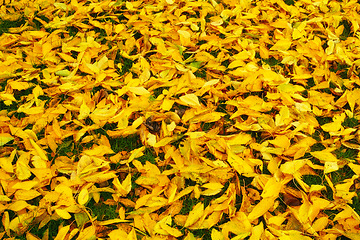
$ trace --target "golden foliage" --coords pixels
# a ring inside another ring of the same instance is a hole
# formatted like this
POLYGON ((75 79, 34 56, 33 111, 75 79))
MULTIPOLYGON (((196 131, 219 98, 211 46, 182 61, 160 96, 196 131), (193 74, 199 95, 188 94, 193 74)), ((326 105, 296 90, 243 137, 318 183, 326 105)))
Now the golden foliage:
POLYGON ((202 237, 215 240, 240 239, 335 239, 342 235, 352 239, 359 239, 360 207, 358 178, 360 174, 358 129, 360 94, 359 90, 360 42, 359 36, 360 6, 356 1, 267 0, 263 1, 238 0, 206 1, 161 0, 157 1, 90 1, 20 0, 3 2, 0 8, 0 148, 0 213, 2 221, 0 235, 4 239, 24 235, 28 239, 129 239, 198 239, 202 237), (115 146, 118 139, 136 134, 140 139, 135 148, 118 150, 115 146), (111 220, 98 218, 93 214, 94 208, 113 207, 111 220), (60 222, 55 234, 50 226, 51 220, 60 222), (143 161, 149 151, 156 157, 150 161, 143 161), (38 229, 46 231, 39 236, 34 234, 38 229))

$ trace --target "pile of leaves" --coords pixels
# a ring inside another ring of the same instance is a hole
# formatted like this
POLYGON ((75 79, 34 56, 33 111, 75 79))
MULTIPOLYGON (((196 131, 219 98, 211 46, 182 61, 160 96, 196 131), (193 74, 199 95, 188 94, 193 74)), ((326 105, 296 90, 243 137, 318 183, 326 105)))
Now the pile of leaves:
POLYGON ((360 4, 355 0, 298 0, 221 0, 141 0, 137 1, 83 0, 59 1, 52 0, 16 1, 4 0, 0 8, 0 214, 0 237, 4 239, 97 239, 210 239, 214 240, 263 239, 359 239, 360 209, 359 118, 360 88, 359 70, 360 62, 360 4))

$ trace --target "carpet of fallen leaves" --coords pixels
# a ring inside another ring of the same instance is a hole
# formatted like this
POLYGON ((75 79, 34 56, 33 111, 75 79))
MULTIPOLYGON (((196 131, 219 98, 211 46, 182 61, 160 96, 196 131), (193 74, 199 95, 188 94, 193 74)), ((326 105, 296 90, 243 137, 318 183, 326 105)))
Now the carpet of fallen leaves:
POLYGON ((241 239, 359 239, 360 210, 359 189, 360 165, 358 155, 360 148, 358 130, 360 91, 359 67, 360 63, 360 5, 357 1, 311 0, 290 1, 276 0, 252 1, 248 0, 196 1, 187 0, 127 1, 36 0, 32 1, 6 1, 0 8, 2 27, 0 39, 0 210, 0 237, 28 239, 96 239, 210 239, 214 240, 241 239), (115 218, 97 219, 91 212, 111 205, 115 218), (131 138, 137 147, 128 151, 116 151, 116 142, 131 138), (152 161, 140 157, 152 153, 152 161), (42 230, 41 236, 36 236, 36 230, 42 230))

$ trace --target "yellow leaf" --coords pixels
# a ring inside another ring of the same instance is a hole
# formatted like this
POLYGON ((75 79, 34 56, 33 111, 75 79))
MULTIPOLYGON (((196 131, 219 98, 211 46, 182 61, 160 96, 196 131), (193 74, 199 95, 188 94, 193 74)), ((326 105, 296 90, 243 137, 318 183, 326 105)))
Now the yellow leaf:
POLYGON ((286 163, 282 164, 280 168, 281 172, 286 173, 284 174, 289 174, 293 175, 294 174, 301 168, 306 164, 307 160, 293 160, 295 161, 284 162, 286 163))
POLYGON ((280 39, 282 40, 278 40, 270 49, 270 50, 274 50, 285 51, 289 49, 292 43, 291 40, 285 39, 280 39))
POLYGON ((5 195, 0 195, 0 202, 5 201, 3 202, 7 201, 11 201, 12 200, 5 195))
POLYGON ((219 16, 215 16, 210 19, 211 21, 211 23, 210 24, 214 26, 221 26, 223 23, 223 19, 219 16))
POLYGON ((139 157, 143 156, 143 151, 145 150, 145 146, 138 148, 133 150, 132 152, 131 150, 131 154, 127 162, 129 163, 133 161, 135 158, 139 158, 139 157))
POLYGON ((0 146, 2 146, 11 141, 15 139, 9 134, 7 133, 0 133, 0 146))
POLYGON ((156 224, 154 227, 154 232, 162 235, 169 235, 168 232, 163 229, 162 230, 162 225, 167 224, 171 224, 172 222, 171 216, 167 216, 165 217, 158 222, 156 224))
POLYGON ((311 155, 316 158, 320 160, 320 161, 327 162, 336 162, 339 160, 330 152, 328 152, 330 151, 326 149, 321 151, 310 152, 311 155))
POLYGON ((29 205, 26 201, 22 200, 17 200, 17 201, 12 203, 9 207, 9 211, 10 210, 17 212, 20 211, 29 206, 29 205))
POLYGON ((55 71, 55 75, 65 77, 69 76, 71 72, 69 70, 65 69, 66 70, 60 70, 56 72, 55 71))
MULTIPOLYGON (((10 220, 9 213, 8 211, 4 211, 3 215, 2 220, 3 227, 8 235, 10 235, 10 220)), ((1 234, 3 235, 0 235, 1 238, 4 234, 1 234)), ((4 231, 3 233, 5 233, 4 231)))
POLYGON ((164 99, 162 104, 161 104, 160 108, 166 111, 169 111, 172 107, 175 101, 168 99, 164 99))
POLYGON ((76 61, 74 58, 67 54, 58 52, 57 53, 64 61, 73 63, 74 62, 76 61))
POLYGON ((214 228, 213 227, 211 234, 211 240, 225 240, 224 236, 223 235, 223 234, 214 228))
POLYGON ((154 232, 163 235, 170 235, 175 237, 179 237, 182 236, 182 232, 177 229, 170 227, 170 226, 172 222, 171 215, 168 215, 159 221, 154 227, 154 232))
POLYGON ((344 232, 343 235, 348 238, 352 240, 360 240, 360 234, 355 232, 355 233, 348 232, 344 232))
POLYGON ((116 193, 120 194, 122 196, 126 196, 131 190, 131 174, 128 174, 126 178, 125 179, 122 184, 120 182, 118 178, 114 178, 113 183, 117 191, 116 193))
POLYGON ((193 234, 189 231, 189 232, 185 238, 183 239, 186 240, 197 240, 197 238, 195 238, 193 234))
POLYGON ((9 225, 9 229, 13 230, 13 231, 18 233, 22 233, 33 220, 34 218, 34 212, 29 211, 29 212, 21 214, 19 214, 14 218, 11 221, 9 225))
POLYGON ((286 124, 288 124, 291 120, 290 116, 290 112, 287 106, 281 106, 280 108, 279 115, 278 113, 275 117, 275 124, 276 126, 280 126, 286 124))
POLYGON ((115 218, 116 219, 112 219, 103 221, 98 221, 97 224, 103 226, 114 224, 119 223, 126 223, 131 222, 131 220, 127 220, 115 218))
POLYGON ((192 225, 198 220, 201 218, 204 212, 204 204, 200 202, 199 203, 195 205, 192 211, 190 212, 186 221, 184 227, 188 227, 192 225))
MULTIPOLYGON (((352 172, 353 170, 355 174, 360 176, 360 165, 352 163, 349 163, 348 165, 352 170, 352 172)), ((1 159, 0 161, 1 163, 1 159)))
POLYGON ((78 196, 78 202, 80 205, 84 205, 88 202, 89 198, 89 193, 87 189, 85 188, 83 188, 80 192, 78 196))
POLYGON ((96 146, 91 149, 83 151, 83 155, 84 154, 91 156, 102 156, 106 154, 114 154, 114 152, 111 148, 111 147, 104 145, 99 145, 101 146, 96 146))
POLYGON ((60 208, 56 209, 55 210, 55 211, 61 218, 66 219, 70 219, 71 217, 71 215, 66 210, 62 209, 58 209, 60 208))
POLYGON ((228 68, 231 69, 239 67, 241 67, 245 66, 245 62, 243 60, 239 59, 234 61, 233 61, 229 64, 228 68))
MULTIPOLYGON (((144 69, 140 76, 139 75, 139 80, 143 83, 149 80, 151 76, 151 73, 149 69, 144 69)), ((144 95, 149 94, 147 93, 145 94, 141 94, 144 95)), ((130 90, 131 92, 131 89, 130 90)))
POLYGON ((40 240, 40 238, 34 235, 29 232, 26 232, 26 240, 40 240))
MULTIPOLYGON (((5 105, 8 106, 12 104, 12 102, 16 102, 17 101, 16 99, 13 95, 13 94, 4 93, 0 93, 0 99, 3 100, 5 105)), ((1 141, 0 139, 0 143, 1 145, 1 141)), ((1 137, 1 133, 0 135, 1 137)))
POLYGON ((254 172, 254 169, 243 159, 242 158, 231 151, 228 151, 228 156, 227 160, 232 167, 240 174, 249 174, 254 172))
POLYGON ((216 182, 210 182, 212 183, 207 183, 202 185, 202 187, 215 190, 222 189, 223 187, 224 186, 220 183, 216 182))
POLYGON ((44 57, 49 53, 52 49, 53 48, 51 43, 47 42, 46 41, 43 45, 42 43, 42 53, 44 57))
POLYGON ((86 228, 81 230, 79 235, 77 239, 78 240, 94 240, 96 239, 95 234, 96 234, 96 230, 94 225, 90 225, 90 226, 86 228))
POLYGON ((241 145, 248 144, 252 139, 251 135, 244 133, 240 133, 233 135, 229 135, 229 138, 226 138, 226 140, 227 144, 231 146, 232 145, 241 145))
POLYGON ((129 89, 128 87, 129 91, 137 95, 150 95, 150 92, 146 89, 143 87, 129 87, 129 89))
POLYGON ((110 240, 126 240, 128 235, 127 234, 124 230, 118 229, 111 231, 108 235, 110 238, 110 240))
POLYGON ((178 229, 173 228, 166 224, 162 224, 161 226, 163 230, 164 230, 170 235, 175 237, 179 237, 183 235, 178 229))
POLYGON ((253 227, 251 232, 251 236, 250 236, 249 240, 258 240, 262 239, 261 237, 264 231, 264 229, 263 222, 260 222, 260 224, 256 226, 253 227))
POLYGON ((157 136, 151 133, 148 133, 147 138, 147 143, 151 146, 155 146, 156 142, 157 143, 156 137, 157 136))
POLYGON ((29 180, 31 181, 27 181, 19 182, 17 183, 12 186, 13 189, 18 189, 29 190, 31 189, 38 184, 39 184, 39 182, 34 180, 29 180))
POLYGON ((286 149, 289 148, 290 144, 290 141, 288 137, 284 135, 279 135, 281 136, 277 136, 274 140, 269 140, 270 143, 277 147, 281 147, 286 149))
POLYGON ((287 19, 280 18, 282 19, 278 19, 275 21, 270 23, 269 25, 276 28, 289 28, 290 23, 287 21, 285 20, 287 19))
POLYGON ((275 177, 271 177, 267 182, 264 187, 264 190, 261 195, 263 198, 267 198, 269 197, 273 198, 277 198, 279 194, 282 187, 282 186, 281 182, 277 181, 275 177))
POLYGON ((185 103, 186 105, 193 106, 201 106, 199 102, 198 97, 194 94, 187 94, 185 95, 180 97, 181 102, 185 103))
POLYGON ((142 185, 148 185, 146 186, 155 185, 159 183, 159 182, 158 178, 154 177, 146 176, 140 176, 135 182, 137 183, 135 184, 142 185))
POLYGON ((204 122, 216 122, 220 120, 221 118, 222 117, 226 115, 225 113, 215 112, 209 112, 211 113, 201 114, 197 116, 196 116, 190 120, 191 123, 204 122))
POLYGON ((48 32, 44 31, 28 31, 28 34, 35 38, 43 38, 49 34, 48 32))
POLYGON ((26 162, 26 160, 22 160, 21 158, 21 162, 19 159, 16 163, 16 167, 15 171, 18 178, 18 179, 23 180, 24 180, 28 179, 31 175, 30 168, 26 162))
POLYGON ((312 226, 312 227, 316 232, 321 231, 327 226, 329 221, 328 217, 321 217, 314 221, 314 222, 312 226))
POLYGON ((64 240, 66 236, 70 229, 70 225, 68 225, 64 227, 60 227, 58 233, 55 238, 54 240, 64 240))
POLYGON ((177 31, 180 36, 180 39, 181 45, 186 46, 191 45, 191 39, 190 41, 191 35, 188 31, 183 30, 179 30, 177 31))
POLYGON ((155 143, 155 144, 152 146, 156 148, 165 146, 169 144, 173 139, 173 137, 166 137, 161 140, 155 143))
POLYGON ((78 120, 81 120, 87 118, 89 115, 91 110, 90 109, 86 104, 84 100, 82 104, 80 107, 78 118, 78 120))
POLYGON ((116 177, 116 174, 113 172, 108 172, 106 173, 100 172, 93 174, 89 176, 83 178, 85 181, 92 182, 100 183, 106 181, 115 177, 116 177))
POLYGON ((25 201, 33 199, 41 195, 38 191, 34 190, 24 190, 20 189, 15 192, 15 195, 16 199, 22 200, 26 200, 25 201))
POLYGON ((12 89, 20 90, 24 90, 29 88, 30 86, 30 84, 26 82, 15 81, 8 83, 9 87, 10 85, 12 89))
POLYGON ((248 216, 249 221, 251 222, 265 214, 272 206, 273 208, 275 198, 269 197, 270 198, 265 198, 260 201, 252 210, 248 216))
POLYGON ((327 132, 337 132, 341 129, 342 125, 342 122, 338 121, 335 122, 327 123, 321 126, 322 129, 327 132))
POLYGON ((31 160, 32 165, 36 168, 47 168, 47 164, 45 160, 41 159, 41 157, 39 156, 34 156, 31 160))
POLYGON ((0 167, 7 172, 12 173, 14 172, 14 169, 12 163, 12 159, 9 157, 5 157, 7 158, 0 158, 0 167))
POLYGON ((311 185, 309 192, 311 193, 312 192, 319 192, 326 189, 326 187, 322 185, 311 185))
POLYGON ((132 228, 132 229, 128 235, 126 240, 137 240, 138 238, 136 233, 135 228, 132 228))
POLYGON ((29 139, 31 144, 35 149, 39 156, 44 160, 48 161, 48 159, 46 155, 44 150, 40 148, 36 142, 34 140, 30 139, 29 139))
POLYGON ((338 163, 336 162, 325 162, 324 167, 324 172, 325 174, 336 171, 339 169, 338 163))

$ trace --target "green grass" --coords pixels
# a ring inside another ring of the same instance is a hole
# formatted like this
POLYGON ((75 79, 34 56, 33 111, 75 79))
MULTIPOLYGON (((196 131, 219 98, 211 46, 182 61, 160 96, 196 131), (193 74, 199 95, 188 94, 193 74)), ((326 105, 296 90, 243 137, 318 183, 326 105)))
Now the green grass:
POLYGON ((112 149, 115 153, 123 151, 127 151, 129 152, 137 148, 140 148, 142 145, 140 139, 141 138, 137 135, 130 135, 126 137, 113 138, 109 138, 109 141, 112 149))
POLYGON ((130 59, 124 57, 120 55, 120 51, 118 50, 115 60, 115 64, 121 63, 122 66, 120 72, 119 70, 120 76, 122 76, 129 72, 132 67, 134 62, 130 59))
POLYGON ((153 164, 156 164, 156 156, 154 152, 151 148, 145 148, 144 155, 136 159, 139 160, 142 164, 146 164, 144 163, 149 162, 153 164))
POLYGON ((333 152, 336 156, 338 159, 343 160, 347 160, 352 159, 350 160, 355 160, 358 154, 359 150, 347 148, 348 147, 341 146, 341 147, 337 149, 333 152))
POLYGON ((302 178, 303 181, 310 186, 313 185, 322 185, 323 181, 321 177, 317 175, 303 175, 302 178))
POLYGON ((342 33, 339 38, 342 40, 346 40, 350 35, 351 37, 351 22, 350 22, 346 20, 342 20, 339 25, 340 26, 344 26, 343 32, 342 33))
POLYGON ((360 216, 360 192, 358 189, 357 192, 357 196, 352 199, 353 203, 349 205, 358 213, 356 214, 359 214, 360 216))
POLYGON ((0 20, 0 35, 4 34, 2 33, 7 33, 9 32, 9 28, 15 28, 20 27, 26 23, 26 19, 23 17, 22 17, 16 21, 6 20, 0 20))
MULTIPOLYGON (((50 220, 47 224, 47 225, 41 228, 39 228, 39 224, 31 225, 29 226, 28 231, 32 234, 40 238, 40 239, 45 237, 47 234, 48 238, 46 239, 55 239, 55 238, 58 233, 59 228, 63 223, 64 225, 65 220, 61 219, 57 220, 50 220)), ((27 240, 27 238, 25 234, 21 234, 23 235, 17 235, 14 239, 27 240)))
POLYGON ((212 240, 211 235, 211 229, 200 229, 196 230, 193 230, 192 232, 194 236, 195 237, 199 238, 203 240, 212 240))
POLYGON ((97 218, 97 220, 101 221, 113 219, 118 218, 117 207, 116 205, 111 205, 103 204, 102 202, 108 199, 112 199, 111 193, 101 192, 101 197, 99 203, 97 203, 92 199, 90 200, 86 206, 90 211, 92 216, 97 218))
POLYGON ((352 179, 350 178, 356 174, 351 170, 351 168, 349 166, 345 165, 344 167, 339 169, 338 171, 332 172, 330 174, 331 179, 333 184, 335 185, 341 183, 345 180, 348 179, 352 179))
POLYGON ((355 118, 351 118, 347 117, 342 124, 343 127, 354 128, 359 126, 359 121, 355 118))

